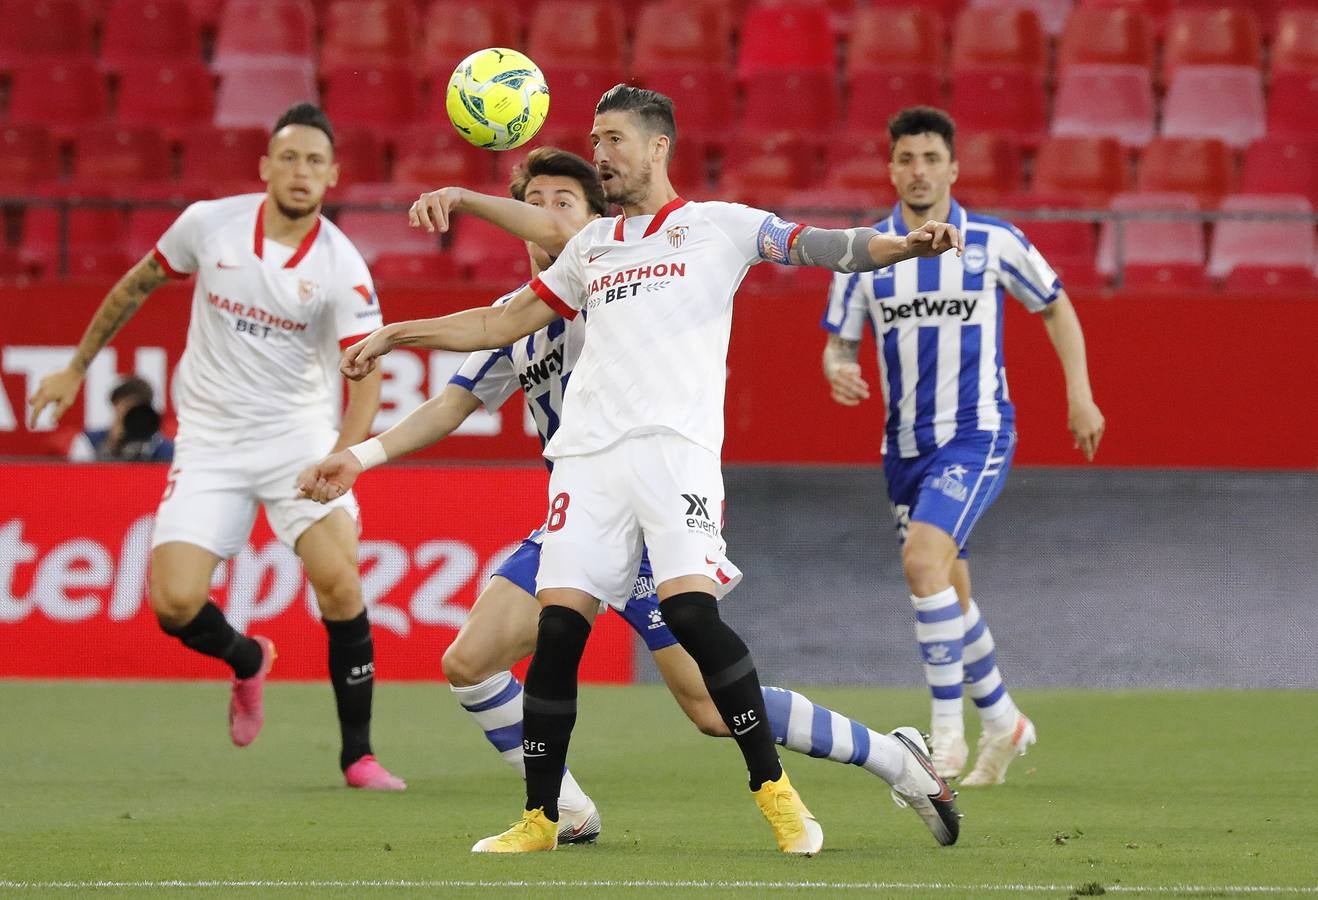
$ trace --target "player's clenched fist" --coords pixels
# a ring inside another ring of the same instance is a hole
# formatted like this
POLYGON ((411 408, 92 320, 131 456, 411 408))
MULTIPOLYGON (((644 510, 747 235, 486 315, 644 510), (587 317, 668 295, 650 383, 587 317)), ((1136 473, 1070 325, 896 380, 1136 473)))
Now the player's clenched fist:
POLYGON ((860 364, 855 363, 840 363, 826 369, 826 376, 829 382, 833 401, 843 405, 855 406, 869 397, 868 384, 862 376, 860 364))
POLYGON ((363 471, 362 465, 352 453, 346 449, 332 454, 302 471, 297 478, 296 485, 300 496, 322 503, 330 502, 346 494, 363 471))
POLYGON ((346 378, 355 381, 361 380, 375 370, 377 359, 391 351, 393 347, 389 325, 377 330, 362 340, 348 347, 342 354, 339 369, 346 378))
POLYGON ((950 224, 937 222, 932 220, 907 234, 906 239, 908 247, 915 256, 928 257, 937 256, 955 248, 959 257, 964 249, 963 240, 958 228, 950 224))
POLYGON ((29 400, 30 414, 30 428, 35 429, 38 418, 47 406, 54 405, 53 420, 56 424, 75 400, 84 377, 72 368, 65 368, 47 375, 41 379, 37 389, 29 400))

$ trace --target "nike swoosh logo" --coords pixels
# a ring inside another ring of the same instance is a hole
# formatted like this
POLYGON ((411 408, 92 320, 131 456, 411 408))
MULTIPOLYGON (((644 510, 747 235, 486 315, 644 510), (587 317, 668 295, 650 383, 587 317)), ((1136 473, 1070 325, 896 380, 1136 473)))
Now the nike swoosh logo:
POLYGON ((373 679, 373 675, 366 675, 357 677, 349 676, 345 678, 346 684, 353 686, 362 684, 373 679))
POLYGON ((573 826, 570 830, 572 837, 580 836, 586 830, 587 824, 583 823, 578 826, 573 826))
POLYGON ((524 753, 524 759, 535 758, 542 758, 547 756, 547 753, 535 754, 530 754, 524 753))
POLYGON ((241 268, 241 265, 227 265, 222 261, 217 261, 216 266, 217 268, 222 269, 229 270, 241 268))
POLYGON ((734 735, 739 736, 744 735, 757 726, 759 722, 752 724, 741 730, 733 729, 734 735))
POLYGON ((589 256, 588 260, 588 264, 593 262, 597 259, 610 252, 612 248, 603 251, 599 253, 589 256))

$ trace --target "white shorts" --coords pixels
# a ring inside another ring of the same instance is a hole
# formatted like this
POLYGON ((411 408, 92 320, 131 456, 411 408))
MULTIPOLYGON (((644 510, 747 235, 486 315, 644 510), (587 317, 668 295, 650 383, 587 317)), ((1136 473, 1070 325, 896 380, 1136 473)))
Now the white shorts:
POLYGON ((577 588, 621 611, 632 592, 644 547, 648 551, 656 585, 678 576, 703 575, 714 580, 719 598, 734 588, 743 575, 728 559, 721 533, 725 492, 718 456, 677 434, 666 433, 629 437, 597 453, 556 459, 549 486, 550 503, 536 588, 577 588))
POLYGON ((152 548, 174 540, 197 545, 225 559, 240 553, 248 540, 259 502, 277 538, 291 548, 309 527, 339 507, 359 519, 358 505, 351 493, 325 504, 298 497, 294 481, 303 468, 325 456, 337 441, 337 431, 328 429, 287 435, 278 439, 226 447, 181 443, 177 446, 165 491, 157 511, 152 548))

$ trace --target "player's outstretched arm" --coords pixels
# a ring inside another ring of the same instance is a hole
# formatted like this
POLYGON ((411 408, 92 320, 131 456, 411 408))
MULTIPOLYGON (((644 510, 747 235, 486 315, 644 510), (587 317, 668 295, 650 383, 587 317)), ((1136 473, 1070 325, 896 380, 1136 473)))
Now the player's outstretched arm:
POLYGON ((869 397, 869 387, 862 374, 858 359, 860 342, 846 340, 839 335, 833 334, 828 337, 823 354, 822 363, 823 372, 831 388, 832 399, 842 405, 855 406, 869 397))
POLYGON ((1062 365, 1066 387, 1068 404, 1068 427, 1075 441, 1075 445, 1089 461, 1093 460, 1105 429, 1105 419, 1094 401, 1088 373, 1085 342, 1079 319, 1067 294, 1063 290, 1041 313, 1047 332, 1062 365))
POLYGON ((792 244, 788 254, 788 261, 794 265, 816 266, 847 273, 870 271, 912 258, 937 256, 949 250, 963 251, 963 242, 959 231, 954 225, 930 221, 902 237, 884 235, 872 228, 825 229, 806 226, 792 244))
POLYGON ((413 227, 423 228, 430 233, 449 231, 451 214, 459 211, 486 220, 519 238, 539 245, 551 256, 557 256, 575 232, 557 220, 545 210, 512 198, 485 194, 459 187, 446 187, 439 190, 422 194, 409 211, 409 221, 413 227))
POLYGON ((480 307, 437 318, 388 324, 345 350, 340 363, 340 370, 348 379, 359 380, 374 370, 378 358, 399 347, 414 347, 466 352, 503 347, 550 324, 559 316, 528 287, 520 292, 507 303, 496 307, 480 307))
MULTIPOLYGON (((482 404, 475 394, 463 388, 450 384, 439 394, 414 409, 403 419, 374 439, 378 449, 376 464, 398 459, 444 439, 461 425, 482 404)), ((336 499, 346 493, 365 470, 364 456, 368 459, 373 448, 352 450, 345 448, 310 466, 298 476, 297 485, 300 494, 321 503, 336 499)))
POLYGON ((120 278, 104 299, 84 333, 68 366, 44 377, 29 400, 30 414, 30 427, 34 427, 44 409, 53 405, 53 418, 56 423, 74 402, 86 371, 93 359, 140 307, 152 291, 168 280, 168 275, 153 255, 148 254, 120 278))

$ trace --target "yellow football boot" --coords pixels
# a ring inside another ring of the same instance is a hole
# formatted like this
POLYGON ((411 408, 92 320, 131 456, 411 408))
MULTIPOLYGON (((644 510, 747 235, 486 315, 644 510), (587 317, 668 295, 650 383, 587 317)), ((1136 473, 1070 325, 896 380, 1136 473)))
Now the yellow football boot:
POLYGON ((473 853, 517 853, 555 850, 557 846, 558 825, 547 818, 542 807, 524 812, 521 820, 515 823, 506 832, 479 840, 472 848, 473 853))
POLYGON ((753 794, 757 804, 773 829, 779 847, 782 852, 795 855, 814 856, 821 850, 823 842, 822 828, 806 807, 793 787, 785 771, 777 781, 766 781, 753 794))

